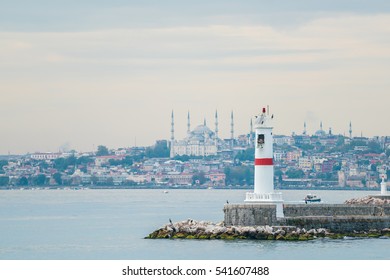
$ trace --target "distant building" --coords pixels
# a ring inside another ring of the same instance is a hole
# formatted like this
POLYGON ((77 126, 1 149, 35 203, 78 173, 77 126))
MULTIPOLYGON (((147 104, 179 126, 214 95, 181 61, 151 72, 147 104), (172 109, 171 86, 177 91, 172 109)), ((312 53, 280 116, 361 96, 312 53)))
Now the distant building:
POLYGON ((191 173, 170 172, 169 172, 163 175, 164 182, 165 181, 169 183, 169 184, 180 185, 190 185, 192 182, 193 174, 191 173))
POLYGON ((47 152, 49 153, 35 153, 30 155, 31 159, 38 160, 54 160, 60 157, 61 155, 61 153, 53 153, 47 152))
POLYGON ((209 179, 213 186, 214 185, 225 185, 226 175, 225 173, 211 173, 204 176, 208 179, 209 179))
POLYGON ((298 161, 298 160, 302 155, 302 150, 293 150, 295 151, 290 151, 286 153, 286 161, 289 162, 294 161, 298 161))
POLYGON ((300 157, 298 160, 298 167, 304 171, 308 171, 312 170, 313 166, 311 159, 308 157, 300 157))
POLYGON ((289 145, 293 145, 295 141, 294 142, 294 138, 290 136, 276 135, 275 135, 273 139, 274 143, 274 144, 279 145, 285 145, 283 144, 289 145))
POLYGON ((278 152, 277 150, 275 153, 274 151, 274 160, 279 162, 285 160, 286 158, 286 153, 282 151, 278 152))
POLYGON ((122 155, 118 155, 120 156, 114 155, 109 155, 105 156, 97 156, 95 159, 95 165, 97 166, 101 166, 109 163, 109 160, 121 160, 126 156, 122 155))
POLYGON ((324 173, 329 173, 333 171, 334 161, 328 160, 326 161, 324 161, 322 165, 322 169, 321 172, 324 173))
POLYGON ((171 142, 171 157, 186 155, 191 156, 205 156, 216 155, 218 150, 217 146, 217 142, 220 141, 216 137, 214 132, 209 129, 206 125, 198 125, 194 130, 189 133, 185 139, 171 142))
POLYGON ((235 144, 240 143, 240 145, 248 145, 249 139, 244 135, 238 139, 234 139, 234 127, 233 112, 231 113, 230 138, 226 142, 219 138, 218 133, 218 112, 215 113, 215 128, 213 132, 206 124, 206 120, 205 119, 203 125, 198 125, 195 129, 191 131, 190 126, 190 117, 189 112, 187 118, 187 137, 181 140, 176 140, 174 136, 175 129, 174 126, 174 116, 172 111, 171 120, 171 128, 170 151, 170 157, 181 156, 185 155, 192 156, 207 156, 216 155, 220 151, 227 148, 232 150, 235 144))

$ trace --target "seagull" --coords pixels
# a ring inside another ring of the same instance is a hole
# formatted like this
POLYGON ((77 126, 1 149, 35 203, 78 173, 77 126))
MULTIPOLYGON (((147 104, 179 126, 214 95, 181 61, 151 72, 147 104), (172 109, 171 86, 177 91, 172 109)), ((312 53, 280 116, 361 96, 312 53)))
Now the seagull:
POLYGON ((226 200, 226 203, 229 204, 229 202, 230 201, 226 200))
POLYGON ((172 225, 173 224, 171 219, 169 217, 169 221, 172 225))
POLYGON ((274 116, 272 113, 271 119, 273 119, 273 115, 274 116))

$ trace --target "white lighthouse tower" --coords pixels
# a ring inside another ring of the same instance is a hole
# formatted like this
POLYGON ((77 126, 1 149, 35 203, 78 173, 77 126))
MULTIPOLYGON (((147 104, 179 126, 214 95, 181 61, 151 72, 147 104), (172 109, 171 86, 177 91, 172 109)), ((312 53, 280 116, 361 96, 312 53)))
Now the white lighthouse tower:
POLYGON ((272 130, 273 128, 272 123, 273 115, 269 117, 269 112, 263 107, 262 113, 256 116, 255 125, 255 160, 254 164, 255 168, 254 177, 254 193, 247 192, 245 202, 249 203, 276 204, 276 217, 284 217, 283 210, 283 199, 281 193, 275 193, 274 188, 274 177, 273 154, 273 139, 272 130))
POLYGON ((381 187, 381 195, 384 196, 388 195, 387 192, 387 183, 385 181, 385 174, 382 174, 381 177, 382 181, 380 185, 381 187))

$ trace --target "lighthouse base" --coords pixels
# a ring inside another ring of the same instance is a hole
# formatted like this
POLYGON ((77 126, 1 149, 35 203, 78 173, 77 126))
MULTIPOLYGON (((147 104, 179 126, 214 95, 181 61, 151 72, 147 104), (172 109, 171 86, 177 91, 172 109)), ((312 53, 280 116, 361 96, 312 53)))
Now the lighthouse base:
POLYGON ((245 203, 261 204, 268 205, 276 205, 276 217, 278 218, 282 218, 284 217, 283 208, 283 202, 282 193, 269 193, 265 194, 253 193, 248 192, 246 195, 245 203))

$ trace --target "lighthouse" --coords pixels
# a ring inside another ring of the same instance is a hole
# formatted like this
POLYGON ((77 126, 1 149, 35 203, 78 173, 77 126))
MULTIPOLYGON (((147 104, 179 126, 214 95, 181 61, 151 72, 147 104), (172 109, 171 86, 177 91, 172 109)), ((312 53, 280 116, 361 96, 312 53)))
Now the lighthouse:
POLYGON ((384 196, 388 195, 387 192, 387 183, 385 181, 385 174, 382 174, 381 177, 382 181, 380 185, 381 187, 381 195, 384 196))
POLYGON ((272 131, 273 127, 272 125, 273 115, 269 116, 269 109, 267 113, 266 108, 263 108, 261 114, 256 116, 255 125, 255 141, 254 145, 255 149, 254 172, 254 192, 247 192, 245 202, 250 203, 272 204, 276 205, 276 216, 279 218, 284 217, 283 210, 283 199, 281 193, 275 193, 274 188, 274 177, 273 154, 273 136, 272 131))

